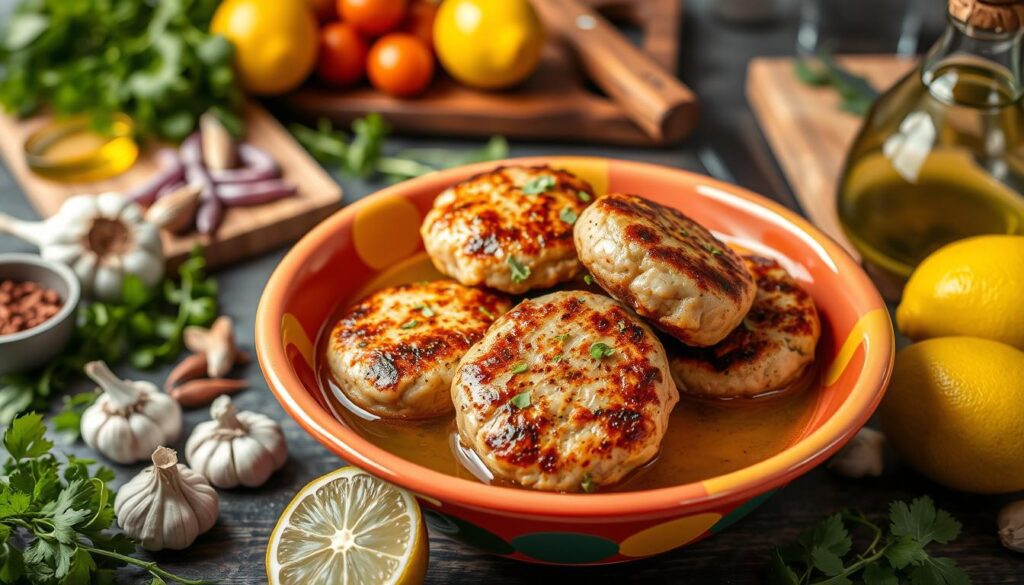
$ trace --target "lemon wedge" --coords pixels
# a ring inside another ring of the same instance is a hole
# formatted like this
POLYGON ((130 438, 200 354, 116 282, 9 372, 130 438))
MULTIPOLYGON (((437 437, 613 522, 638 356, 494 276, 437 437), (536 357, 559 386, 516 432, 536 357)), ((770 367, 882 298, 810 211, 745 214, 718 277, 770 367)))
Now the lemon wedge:
POLYGON ((411 494, 352 466, 338 469, 316 479, 307 485, 293 498, 279 518, 268 542, 266 564, 270 585, 308 585, 315 583, 346 585, 372 584, 387 585, 416 585, 423 582, 428 559, 428 537, 419 507, 411 494))

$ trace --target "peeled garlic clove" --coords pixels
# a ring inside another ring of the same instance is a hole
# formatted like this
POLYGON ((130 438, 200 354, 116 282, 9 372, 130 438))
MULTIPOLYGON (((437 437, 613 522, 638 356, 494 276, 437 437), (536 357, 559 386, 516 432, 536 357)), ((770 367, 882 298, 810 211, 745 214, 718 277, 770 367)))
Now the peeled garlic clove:
POLYGON ((217 493, 202 476, 178 462, 176 451, 160 446, 152 454, 153 465, 145 469, 118 490, 114 506, 120 528, 129 536, 137 541, 145 550, 156 551, 166 549, 181 550, 192 544, 199 535, 208 531, 216 521, 219 503, 217 493))
POLYGON ((854 438, 829 461, 828 468, 833 470, 840 474, 850 478, 877 477, 882 474, 884 467, 884 448, 885 438, 883 434, 873 429, 865 427, 860 430, 854 438))
POLYGON ((1008 505, 1003 508, 998 515, 997 522, 999 530, 998 533, 1003 546, 1011 550, 1024 553, 1024 500, 1019 500, 1008 505))
POLYGON ((135 204, 119 193, 111 192, 105 192, 96 196, 96 207, 100 215, 109 219, 115 219, 119 217, 127 204, 131 203, 133 205, 135 204))

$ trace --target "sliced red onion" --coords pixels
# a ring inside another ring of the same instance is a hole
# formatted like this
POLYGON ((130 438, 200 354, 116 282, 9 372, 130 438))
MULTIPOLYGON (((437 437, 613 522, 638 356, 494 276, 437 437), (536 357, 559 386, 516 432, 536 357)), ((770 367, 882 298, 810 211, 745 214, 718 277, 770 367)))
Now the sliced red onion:
POLYGON ((181 161, 187 166, 193 165, 202 166, 203 164, 202 142, 200 133, 196 131, 182 142, 179 150, 181 161))
POLYGON ((227 206, 241 206, 262 204, 294 195, 297 190, 295 184, 282 180, 274 179, 251 183, 220 184, 216 186, 216 194, 227 206))
POLYGON ((152 204, 157 198, 160 191, 167 185, 180 182, 184 175, 184 167, 181 159, 176 151, 170 148, 165 148, 158 151, 155 155, 158 163, 158 170, 148 179, 125 192, 125 196, 141 205, 147 206, 152 204))
POLYGON ((177 180, 179 181, 170 182, 166 184, 157 191, 156 196, 156 201, 162 198, 168 194, 172 193, 183 187, 187 184, 184 180, 177 180))
POLYGON ((214 183, 218 184, 254 182, 281 177, 281 171, 277 162, 265 151, 247 143, 243 143, 237 146, 238 157, 242 166, 237 168, 209 171, 210 176, 214 183))
POLYGON ((224 213, 224 206, 220 199, 214 196, 201 201, 196 217, 196 227, 199 232, 203 234, 211 235, 215 233, 219 227, 223 219, 224 213))

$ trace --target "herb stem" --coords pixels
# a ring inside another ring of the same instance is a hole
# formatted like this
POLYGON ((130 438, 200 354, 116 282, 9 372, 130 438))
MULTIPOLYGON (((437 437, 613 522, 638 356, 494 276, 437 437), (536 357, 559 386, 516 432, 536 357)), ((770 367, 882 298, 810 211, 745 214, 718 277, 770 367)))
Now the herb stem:
POLYGON ((154 561, 146 561, 118 553, 79 544, 80 547, 91 554, 95 554, 108 557, 146 570, 152 574, 159 577, 186 585, 209 585, 215 583, 215 581, 205 580, 194 580, 179 576, 163 569, 154 561))

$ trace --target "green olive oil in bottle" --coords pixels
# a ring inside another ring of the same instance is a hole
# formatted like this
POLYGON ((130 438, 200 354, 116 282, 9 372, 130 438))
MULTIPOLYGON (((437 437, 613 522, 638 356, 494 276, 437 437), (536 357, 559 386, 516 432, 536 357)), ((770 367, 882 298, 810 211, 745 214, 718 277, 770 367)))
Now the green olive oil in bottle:
POLYGON ((838 213, 843 229, 878 281, 901 284, 927 255, 951 241, 982 234, 1024 234, 1024 81, 1022 77, 1022 40, 1024 36, 1024 0, 950 0, 947 30, 919 67, 877 99, 850 151, 839 184, 838 213))

